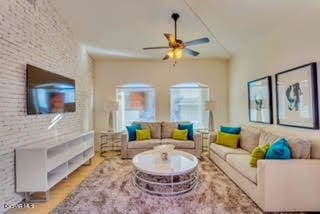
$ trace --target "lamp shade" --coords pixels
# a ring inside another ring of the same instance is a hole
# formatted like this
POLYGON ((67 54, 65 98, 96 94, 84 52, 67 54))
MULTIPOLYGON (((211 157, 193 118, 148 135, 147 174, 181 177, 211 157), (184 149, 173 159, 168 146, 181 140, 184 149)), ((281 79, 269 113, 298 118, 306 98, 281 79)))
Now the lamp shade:
POLYGON ((216 106, 216 101, 212 100, 213 101, 207 101, 206 106, 206 110, 214 111, 216 106))
POLYGON ((117 111, 119 108, 119 103, 115 101, 106 101, 104 104, 104 111, 109 112, 117 111))

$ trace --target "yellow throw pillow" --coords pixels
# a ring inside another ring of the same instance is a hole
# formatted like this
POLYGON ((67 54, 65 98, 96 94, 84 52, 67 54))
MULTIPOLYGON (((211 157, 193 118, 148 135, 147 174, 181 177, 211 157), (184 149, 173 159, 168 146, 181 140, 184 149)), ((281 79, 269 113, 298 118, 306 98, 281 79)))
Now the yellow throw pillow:
POLYGON ((235 149, 236 147, 237 149, 238 143, 240 136, 239 134, 231 134, 220 132, 218 134, 217 141, 216 143, 220 145, 230 147, 235 149))
POLYGON ((138 141, 147 140, 151 139, 151 130, 149 129, 145 129, 141 130, 136 130, 136 136, 138 141))
POLYGON ((253 167, 256 168, 257 166, 257 161, 263 159, 265 159, 265 156, 267 152, 270 147, 270 144, 268 143, 263 146, 261 147, 256 147, 252 152, 250 164, 252 168, 253 167))
POLYGON ((188 140, 188 129, 181 130, 177 129, 175 129, 173 133, 173 139, 178 140, 184 140, 184 141, 188 140))

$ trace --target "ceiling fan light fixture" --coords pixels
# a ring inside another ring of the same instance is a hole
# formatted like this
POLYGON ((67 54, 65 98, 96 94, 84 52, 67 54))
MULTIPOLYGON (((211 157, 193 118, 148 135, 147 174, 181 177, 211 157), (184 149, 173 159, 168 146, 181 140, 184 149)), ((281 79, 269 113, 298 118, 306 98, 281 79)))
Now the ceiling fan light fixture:
POLYGON ((172 50, 168 52, 168 56, 171 58, 175 57, 174 56, 174 51, 172 50))
POLYGON ((181 59, 183 56, 183 50, 180 48, 176 48, 174 51, 174 55, 176 59, 181 59))

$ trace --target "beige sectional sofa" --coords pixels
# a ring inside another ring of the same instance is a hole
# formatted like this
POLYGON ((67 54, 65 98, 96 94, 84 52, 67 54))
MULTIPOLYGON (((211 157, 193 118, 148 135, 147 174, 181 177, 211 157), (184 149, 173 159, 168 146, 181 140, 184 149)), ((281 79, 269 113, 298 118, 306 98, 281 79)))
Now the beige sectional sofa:
POLYGON ((279 133, 275 134, 267 130, 251 126, 243 126, 241 131, 239 148, 233 149, 216 144, 216 135, 210 145, 209 154, 211 160, 221 169, 265 212, 298 211, 320 211, 320 146, 319 142, 291 137, 285 134, 279 133), (250 167, 251 152, 256 146, 274 142, 280 137, 287 138, 292 150, 293 159, 287 160, 259 160, 257 168, 250 167))
POLYGON ((194 141, 189 140, 185 141, 177 140, 172 139, 174 129, 178 128, 178 122, 156 122, 152 123, 148 122, 134 122, 136 123, 140 123, 143 129, 150 128, 151 130, 151 135, 152 139, 148 140, 140 141, 128 141, 128 134, 126 133, 122 134, 121 144, 122 142, 121 152, 122 158, 133 158, 137 154, 144 151, 148 150, 153 149, 154 146, 164 144, 171 144, 175 145, 175 149, 182 150, 190 153, 194 155, 199 158, 201 157, 202 147, 202 137, 200 133, 194 133, 194 141))

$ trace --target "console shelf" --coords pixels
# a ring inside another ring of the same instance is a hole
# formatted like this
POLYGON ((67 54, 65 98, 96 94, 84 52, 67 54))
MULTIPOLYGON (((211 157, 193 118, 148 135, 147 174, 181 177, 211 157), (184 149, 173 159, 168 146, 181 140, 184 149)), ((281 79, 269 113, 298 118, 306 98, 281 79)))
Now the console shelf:
POLYGON ((29 196, 35 192, 44 192, 48 195, 49 190, 55 185, 79 167, 91 159, 94 155, 94 132, 92 131, 82 133, 76 133, 58 136, 54 138, 46 139, 16 148, 16 191, 20 193, 25 193, 29 196))

